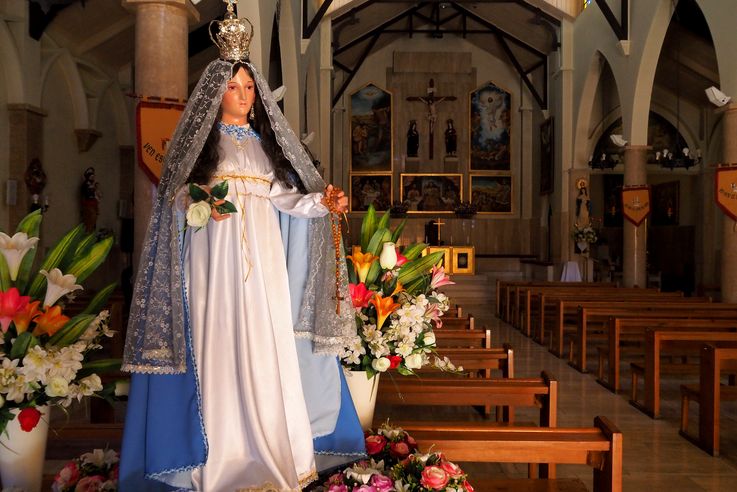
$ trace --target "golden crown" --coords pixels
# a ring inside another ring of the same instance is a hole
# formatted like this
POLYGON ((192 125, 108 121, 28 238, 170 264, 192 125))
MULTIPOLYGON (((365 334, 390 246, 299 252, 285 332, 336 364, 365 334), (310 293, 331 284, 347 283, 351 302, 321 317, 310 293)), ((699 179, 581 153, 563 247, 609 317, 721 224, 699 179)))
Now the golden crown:
POLYGON ((235 16, 234 5, 238 0, 224 0, 228 5, 224 21, 212 20, 208 28, 211 40, 220 50, 220 56, 223 60, 232 61, 243 61, 249 59, 250 49, 250 44, 252 40, 254 32, 253 24, 247 18, 239 19, 235 16), (213 24, 217 24, 218 29, 214 36, 212 30, 213 24))

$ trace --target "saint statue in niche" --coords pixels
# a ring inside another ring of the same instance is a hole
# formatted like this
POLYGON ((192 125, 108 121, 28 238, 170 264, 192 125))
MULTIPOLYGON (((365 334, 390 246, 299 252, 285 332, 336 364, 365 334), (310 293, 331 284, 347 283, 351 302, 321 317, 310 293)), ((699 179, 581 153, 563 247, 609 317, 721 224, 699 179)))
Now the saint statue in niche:
POLYGON ((447 119, 447 127, 445 131, 445 138, 446 156, 456 156, 457 148, 457 132, 454 126, 453 119, 447 119))
POLYGON ((416 120, 410 120, 409 127, 407 133, 407 144, 406 153, 407 157, 418 157, 419 141, 419 134, 417 130, 417 125, 416 120))
POLYGON ((24 181, 32 199, 32 203, 29 208, 31 212, 41 208, 40 199, 41 194, 46 185, 47 178, 39 159, 35 158, 30 161, 24 175, 24 181))
POLYGON ((87 233, 93 232, 96 228, 96 223, 99 212, 99 203, 101 196, 98 184, 96 180, 94 167, 88 167, 84 173, 84 179, 81 188, 81 205, 82 219, 87 233))
POLYGON ((582 178, 576 181, 576 185, 579 191, 576 201, 576 225, 579 229, 583 229, 590 225, 590 215, 591 205, 587 188, 587 183, 585 179, 582 178))

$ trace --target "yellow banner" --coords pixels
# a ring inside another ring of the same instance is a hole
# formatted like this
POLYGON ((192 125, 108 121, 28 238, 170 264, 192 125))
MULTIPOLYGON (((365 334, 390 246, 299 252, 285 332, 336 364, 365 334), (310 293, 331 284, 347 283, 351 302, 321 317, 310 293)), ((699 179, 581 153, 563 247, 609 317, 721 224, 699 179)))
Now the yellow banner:
POLYGON ((637 227, 650 215, 651 209, 651 205, 650 190, 649 186, 625 187, 622 192, 622 207, 624 217, 637 227))
POLYGON ((136 117, 137 121, 137 140, 139 164, 153 182, 157 185, 161 175, 164 158, 168 145, 185 106, 179 104, 151 102, 147 101, 142 101, 138 104, 136 117))
POLYGON ((725 167, 717 169, 716 176, 716 192, 715 194, 718 206, 722 209, 723 212, 733 220, 737 221, 737 167, 725 167))

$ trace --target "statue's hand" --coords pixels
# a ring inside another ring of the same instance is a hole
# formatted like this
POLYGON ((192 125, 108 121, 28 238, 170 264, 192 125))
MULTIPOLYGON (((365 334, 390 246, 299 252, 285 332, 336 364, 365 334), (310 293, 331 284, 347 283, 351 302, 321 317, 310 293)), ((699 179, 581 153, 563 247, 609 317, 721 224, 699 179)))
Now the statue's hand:
POLYGON ((339 188, 335 187, 330 183, 326 188, 322 202, 331 212, 338 213, 344 213, 348 211, 348 199, 343 190, 339 188))

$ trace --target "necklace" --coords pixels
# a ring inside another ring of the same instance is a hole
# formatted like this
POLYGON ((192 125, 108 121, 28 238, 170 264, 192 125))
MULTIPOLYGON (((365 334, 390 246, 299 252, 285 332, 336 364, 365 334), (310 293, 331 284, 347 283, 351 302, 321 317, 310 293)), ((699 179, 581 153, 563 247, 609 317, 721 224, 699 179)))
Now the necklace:
POLYGON ((260 135, 248 124, 244 125, 226 124, 222 122, 217 122, 218 129, 223 133, 231 137, 235 141, 242 144, 242 141, 249 137, 253 137, 260 141, 260 135))

